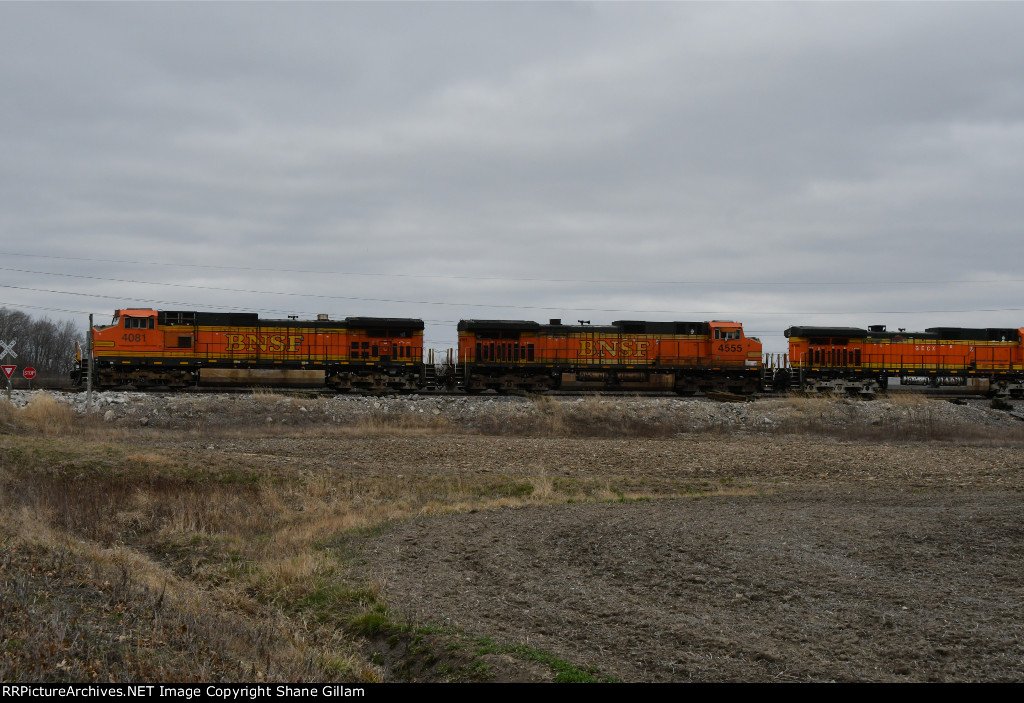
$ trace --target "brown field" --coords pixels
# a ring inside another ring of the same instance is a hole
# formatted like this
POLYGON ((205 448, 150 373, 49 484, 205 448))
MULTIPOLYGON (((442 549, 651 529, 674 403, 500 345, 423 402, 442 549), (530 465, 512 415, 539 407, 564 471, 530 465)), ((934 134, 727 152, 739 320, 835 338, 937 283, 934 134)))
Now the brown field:
POLYGON ((0 403, 0 681, 1024 681, 1024 592, 1019 566, 1024 547, 1024 423, 981 402, 959 407, 911 395, 865 402, 797 398, 727 406, 695 400, 610 398, 458 399, 335 399, 259 393, 242 396, 126 396, 85 414, 47 394, 35 394, 25 408, 0 403))

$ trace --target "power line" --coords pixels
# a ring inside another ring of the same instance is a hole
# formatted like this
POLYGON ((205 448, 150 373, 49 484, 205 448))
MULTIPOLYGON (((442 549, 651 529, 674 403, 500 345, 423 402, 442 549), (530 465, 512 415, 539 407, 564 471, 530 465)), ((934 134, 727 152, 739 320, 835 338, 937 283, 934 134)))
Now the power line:
MULTIPOLYGON (((557 283, 620 284, 630 285, 769 286, 869 286, 888 285, 989 284, 1022 283, 1024 279, 965 279, 881 281, 858 280, 848 281, 788 281, 711 280, 596 279, 486 276, 426 274, 385 273, 307 269, 292 269, 277 267, 252 267, 206 264, 195 264, 60 256, 5 252, 5 256, 113 264, 118 264, 230 271, 243 271, 366 277, 454 280, 557 283)), ((15 271, 18 269, 1 269, 15 271)))
POLYGON ((67 309, 17 303, 4 302, 0 301, 0 307, 7 307, 40 310, 52 312, 58 312, 77 315, 85 315, 90 314, 89 311, 75 310, 71 310, 67 309))
MULTIPOLYGON (((578 307, 551 307, 472 303, 454 303, 431 301, 418 301, 292 293, 276 293, 186 285, 182 287, 222 291, 357 301, 440 306, 550 311, 606 312, 620 314, 658 314, 678 316, 722 316, 785 315, 789 316, 802 315, 884 315, 957 314, 987 312, 1020 312, 1024 307, 935 310, 881 310, 785 311, 719 310, 650 310, 578 307)), ((0 288, 124 301, 124 296, 115 296, 0 284, 0 288)), ((202 309, 210 306, 172 301, 134 298, 132 304, 170 305, 190 309, 202 309)), ((236 306, 217 306, 239 310, 251 310, 252 308, 236 306)), ((104 279, 124 283, 118 279, 104 279)), ((289 311, 280 314, 293 314, 289 311)), ((159 284, 172 286, 177 284, 159 284)))
MULTIPOLYGON (((120 301, 126 300, 123 296, 116 296, 26 287, 15 286, 0 284, 0 288, 67 295, 73 295, 78 297, 95 298, 120 301)), ((172 306, 188 310, 205 308, 209 306, 186 302, 139 298, 134 298, 131 303, 124 307, 131 307, 131 305, 146 304, 156 306, 172 306)), ((242 312, 255 311, 271 314, 278 314, 283 315, 296 314, 295 310, 256 309, 244 306, 220 305, 217 309, 242 312)), ((0 303, 14 307, 34 307, 47 310, 84 314, 95 313, 95 310, 89 311, 63 310, 59 308, 51 308, 13 303, 0 303)), ((317 313, 301 313, 312 316, 317 313)))

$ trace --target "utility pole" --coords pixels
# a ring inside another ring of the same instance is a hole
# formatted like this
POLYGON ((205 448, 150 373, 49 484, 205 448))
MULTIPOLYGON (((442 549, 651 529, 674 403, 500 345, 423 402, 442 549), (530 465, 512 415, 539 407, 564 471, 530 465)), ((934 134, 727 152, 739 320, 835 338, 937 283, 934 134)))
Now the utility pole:
POLYGON ((93 351, 92 347, 93 327, 93 314, 89 314, 89 325, 87 333, 87 342, 86 346, 87 350, 87 397, 86 406, 87 412, 91 412, 92 408, 92 391, 93 369, 93 351))

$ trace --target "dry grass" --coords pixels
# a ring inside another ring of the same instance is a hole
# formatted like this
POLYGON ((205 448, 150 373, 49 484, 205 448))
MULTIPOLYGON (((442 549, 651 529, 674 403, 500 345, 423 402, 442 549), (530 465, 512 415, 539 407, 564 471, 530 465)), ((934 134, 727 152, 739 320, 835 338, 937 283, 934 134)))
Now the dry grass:
POLYGON ((38 433, 47 436, 66 435, 76 427, 76 419, 74 411, 69 405, 59 402, 49 395, 34 395, 26 408, 18 409, 5 401, 0 399, 0 429, 5 428, 9 431, 38 433))
MULTIPOLYGON (((395 442, 428 435, 465 433, 442 416, 416 412, 373 412, 339 421, 330 402, 260 393, 242 421, 232 424, 230 412, 216 422, 200 421, 190 430, 105 425, 97 416, 75 417, 68 407, 42 396, 20 411, 0 401, 0 605, 7 640, 0 647, 0 679, 7 681, 276 680, 375 680, 379 671, 364 658, 350 624, 358 617, 383 610, 370 575, 359 573, 346 549, 351 537, 414 516, 575 501, 631 501, 671 496, 750 492, 749 486, 663 484, 618 474, 606 467, 570 479, 542 466, 517 472, 434 463, 426 470, 337 463, 313 455, 207 451, 206 444, 232 437, 245 443, 277 437, 344 443, 377 436, 395 442), (310 420, 301 424, 265 423, 265 414, 280 415, 283 408, 310 420), (196 441, 185 449, 182 434, 196 441)), ((671 419, 650 420, 630 413, 624 401, 593 396, 578 400, 535 398, 519 424, 486 419, 473 431, 505 437, 577 437, 674 436, 687 430, 671 419)), ((940 438, 949 431, 931 401, 905 396, 891 402, 891 419, 877 426, 857 421, 857 403, 812 398, 783 401, 781 432, 872 439, 940 438)), ((182 398, 183 413, 197 411, 198 400, 182 398)), ((526 440, 500 440, 510 451, 526 440)))
POLYGON ((294 588, 308 590, 310 581, 336 568, 336 561, 310 543, 315 530, 296 540, 293 536, 302 508, 299 486, 259 486, 259 476, 198 469, 164 453, 137 450, 133 444, 52 438, 51 412, 25 409, 17 418, 29 437, 0 436, 0 610, 4 617, 5 642, 0 648, 0 679, 7 681, 128 681, 375 680, 376 669, 362 658, 352 640, 339 631, 324 631, 282 611, 277 596, 294 588))
MULTIPOLYGON (((610 486, 606 478, 569 481, 544 474, 517 476, 477 473, 397 474, 385 471, 364 474, 270 455, 231 456, 157 449, 160 430, 108 428, 105 441, 92 439, 105 428, 73 417, 70 431, 54 432, 66 416, 47 404, 12 414, 20 435, 0 434, 0 511, 2 515, 3 614, 18 634, 0 650, 0 678, 8 681, 69 680, 375 680, 377 673, 346 628, 360 614, 380 609, 364 574, 350 574, 344 550, 347 536, 420 515, 570 501, 639 499, 643 494, 610 486), (31 595, 40 592, 52 594, 43 600, 31 595)), ((335 428, 339 436, 388 434, 400 438, 441 431, 434 422, 388 424, 372 418, 359 426, 335 428)), ((300 438, 310 428, 292 428, 300 438)))
POLYGON ((70 432, 74 424, 74 410, 66 404, 58 402, 49 395, 36 395, 22 412, 22 419, 30 427, 46 435, 62 435, 70 432))
MULTIPOLYGON (((305 634, 276 611, 214 589, 197 589, 196 584, 173 574, 138 550, 120 546, 104 548, 35 520, 30 511, 21 510, 16 527, 5 518, 0 543, 0 610, 4 615, 4 643, 0 651, 0 681, 128 682, 147 681, 239 681, 311 680, 325 678, 317 653, 298 645, 305 634)), ((354 667, 344 672, 347 677, 373 678, 374 673, 353 661, 354 667)))

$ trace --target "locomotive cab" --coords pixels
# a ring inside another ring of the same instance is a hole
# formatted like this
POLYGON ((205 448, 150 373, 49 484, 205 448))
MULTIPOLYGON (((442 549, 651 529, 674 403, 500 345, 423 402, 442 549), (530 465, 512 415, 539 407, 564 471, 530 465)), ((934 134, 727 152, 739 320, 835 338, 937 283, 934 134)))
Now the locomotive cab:
POLYGON ((116 349, 135 351, 147 350, 156 351, 163 347, 156 333, 158 311, 146 309, 120 309, 115 311, 110 325, 94 325, 92 331, 94 348, 111 350, 116 349))
POLYGON ((744 335, 742 324, 730 321, 713 321, 709 323, 710 333, 710 349, 711 357, 714 363, 726 366, 757 367, 761 365, 761 343, 755 338, 749 338, 744 335))

